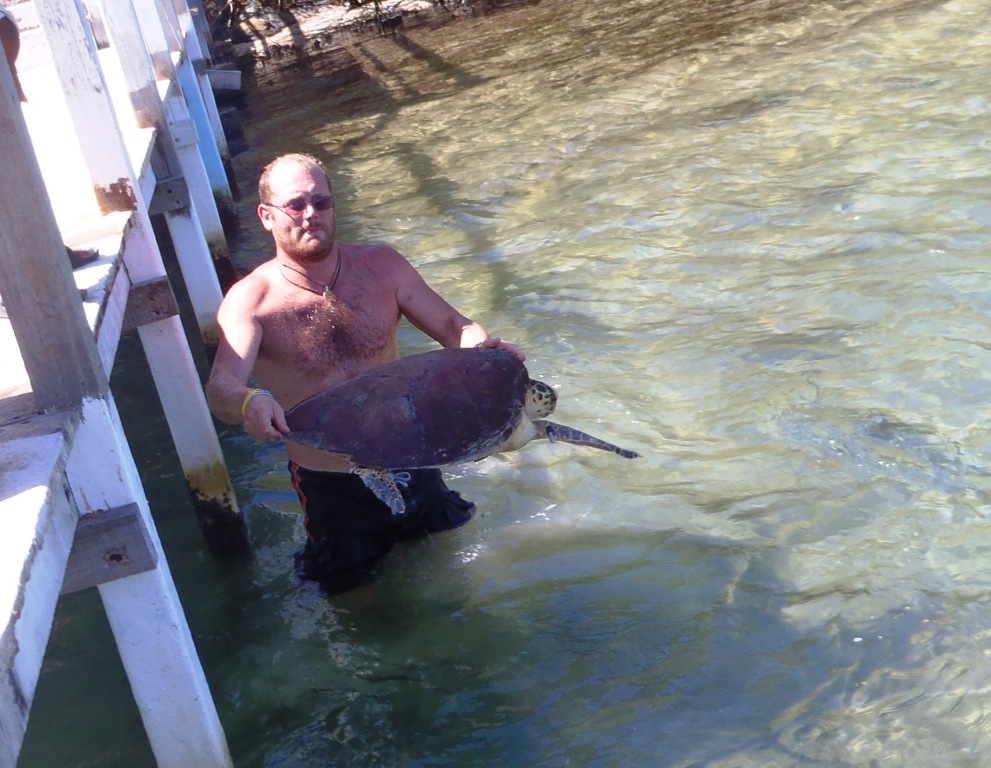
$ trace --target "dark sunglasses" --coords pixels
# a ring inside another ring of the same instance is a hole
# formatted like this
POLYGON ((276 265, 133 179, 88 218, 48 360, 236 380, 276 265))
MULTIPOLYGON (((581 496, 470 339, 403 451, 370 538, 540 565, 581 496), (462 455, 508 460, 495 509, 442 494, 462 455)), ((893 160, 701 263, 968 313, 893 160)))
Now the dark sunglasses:
POLYGON ((309 201, 302 197, 293 198, 281 205, 270 203, 266 204, 276 208, 291 216, 298 215, 304 213, 308 206, 312 206, 315 211, 325 211, 331 209, 334 205, 335 200, 333 195, 328 196, 322 195, 312 197, 309 201))

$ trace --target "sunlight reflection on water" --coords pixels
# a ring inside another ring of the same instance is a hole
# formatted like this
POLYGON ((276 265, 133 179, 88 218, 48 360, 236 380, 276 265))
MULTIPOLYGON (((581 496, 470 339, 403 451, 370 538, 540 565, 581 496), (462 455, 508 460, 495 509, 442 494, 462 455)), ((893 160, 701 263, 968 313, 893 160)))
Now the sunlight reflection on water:
MULTIPOLYGON (((303 533, 280 450, 225 435, 257 550, 245 588, 220 596, 191 594, 201 561, 179 551, 180 592, 195 608, 194 624, 238 766, 611 766, 982 765, 988 752, 989 618, 988 423, 990 344, 986 341, 991 210, 987 167, 991 33, 983 0, 838 2, 570 2, 544 0, 436 28, 408 26, 407 41, 345 40, 347 53, 367 75, 350 86, 330 88, 318 58, 305 68, 265 66, 251 98, 247 130, 254 149, 236 160, 243 188, 271 156, 290 149, 316 151, 331 160, 344 237, 387 241, 406 254, 452 303, 527 351, 531 373, 556 387, 561 398, 556 418, 644 454, 636 463, 566 445, 539 445, 450 470, 450 484, 478 503, 481 513, 468 527, 396 550, 373 589, 328 600, 292 579, 289 563, 303 533)), ((247 192, 236 255, 245 269, 270 255, 247 192)), ((409 329, 401 337, 407 353, 431 346, 409 329)))
MULTIPOLYGON (((466 22, 465 36, 410 38, 453 62, 471 85, 445 90, 444 72, 389 48, 410 99, 397 98, 395 73, 379 83, 394 96, 367 104, 377 122, 353 114, 320 128, 314 115, 312 141, 333 157, 346 236, 387 240, 409 256, 444 296, 527 350, 531 372, 559 389, 558 418, 644 453, 635 465, 548 444, 453 470, 451 482, 484 510, 472 526, 396 557, 370 606, 335 603, 353 624, 330 633, 348 638, 352 673, 367 681, 360 664, 389 669, 374 692, 322 691, 319 716, 302 718, 264 765, 357 754, 369 764, 574 765, 667 765, 924 764, 934 758, 968 766, 988 744, 980 725, 988 672, 980 611, 985 587, 987 345, 980 342, 985 330, 987 222, 988 37, 984 3, 749 4, 754 17, 673 45, 634 31, 658 22, 657 4, 629 1, 602 17, 602 4, 543 5, 466 22), (404 634, 376 635, 377 616, 400 617, 404 634), (595 21, 595 45, 577 49, 576 34, 595 21)), ((410 352, 427 346, 411 332, 403 337, 410 352)))

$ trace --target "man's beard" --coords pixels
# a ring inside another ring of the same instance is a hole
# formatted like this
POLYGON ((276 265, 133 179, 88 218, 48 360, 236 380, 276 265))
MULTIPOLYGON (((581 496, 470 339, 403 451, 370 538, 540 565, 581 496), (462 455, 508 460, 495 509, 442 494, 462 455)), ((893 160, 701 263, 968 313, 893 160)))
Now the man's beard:
POLYGON ((321 261, 332 253, 334 245, 334 239, 329 231, 325 229, 320 229, 327 237, 322 240, 312 240, 302 243, 289 237, 278 237, 278 246, 284 253, 295 261, 302 263, 316 263, 321 261))

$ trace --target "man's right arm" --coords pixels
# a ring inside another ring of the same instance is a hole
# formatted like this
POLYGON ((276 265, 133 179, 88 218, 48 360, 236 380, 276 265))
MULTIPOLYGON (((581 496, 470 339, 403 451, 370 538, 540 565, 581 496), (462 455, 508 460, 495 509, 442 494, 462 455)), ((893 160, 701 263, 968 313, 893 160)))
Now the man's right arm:
POLYGON ((269 442, 280 440, 289 430, 281 406, 268 394, 250 396, 252 390, 247 383, 255 363, 262 340, 262 328, 254 313, 254 303, 244 285, 234 285, 221 305, 218 315, 220 339, 211 374, 206 387, 207 400, 213 414, 226 423, 243 425, 245 430, 257 439, 269 442))

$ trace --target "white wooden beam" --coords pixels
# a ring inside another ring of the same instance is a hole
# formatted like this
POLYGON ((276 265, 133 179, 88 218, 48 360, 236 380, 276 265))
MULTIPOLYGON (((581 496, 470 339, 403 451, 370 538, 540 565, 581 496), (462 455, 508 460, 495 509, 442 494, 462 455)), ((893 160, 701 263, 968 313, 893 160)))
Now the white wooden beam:
POLYGON ((185 97, 201 138, 199 147, 222 215, 234 215, 234 202, 227 170, 230 166, 230 153, 219 112, 207 72, 209 54, 196 26, 193 16, 185 0, 172 0, 176 19, 181 33, 186 54, 179 63, 178 70, 185 97), (206 139, 213 136, 212 143, 206 139))
MULTIPOLYGON (((158 131, 164 170, 169 178, 180 174, 191 193, 187 206, 164 211, 165 218, 204 344, 213 352, 220 341, 216 315, 223 297, 218 272, 232 270, 227 259, 221 264, 214 264, 213 250, 206 239, 204 221, 215 221, 213 227, 223 241, 221 250, 225 253, 227 248, 220 220, 200 154, 195 146, 196 134, 194 128, 191 137, 194 146, 189 148, 176 136, 178 128, 169 118, 159 95, 153 62, 146 48, 138 18, 130 0, 103 0, 111 38, 125 64, 124 78, 135 107, 144 121, 158 131)), ((160 19, 149 14, 149 24, 160 24, 160 19)), ((174 80, 176 74, 167 72, 174 80)))
POLYGON ((78 515, 68 496, 63 472, 64 436, 58 431, 6 440, 10 427, 2 431, 0 447, 0 767, 14 768, 26 732, 29 714, 39 678, 78 515))
POLYGON ((155 569, 101 584, 98 589, 159 768, 233 768, 226 740, 137 472, 112 398, 85 402, 73 449, 65 470, 76 504, 82 509, 109 509, 134 504, 158 563, 155 569))

